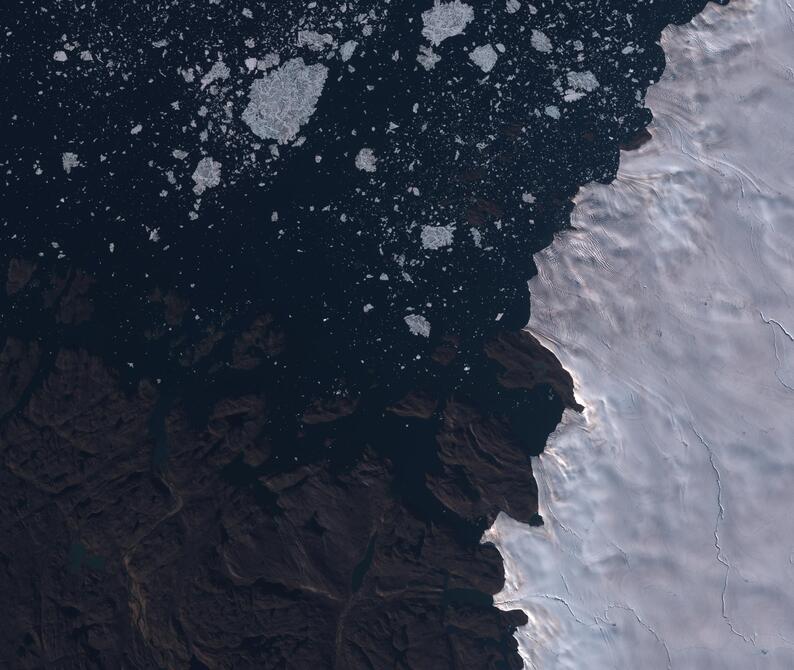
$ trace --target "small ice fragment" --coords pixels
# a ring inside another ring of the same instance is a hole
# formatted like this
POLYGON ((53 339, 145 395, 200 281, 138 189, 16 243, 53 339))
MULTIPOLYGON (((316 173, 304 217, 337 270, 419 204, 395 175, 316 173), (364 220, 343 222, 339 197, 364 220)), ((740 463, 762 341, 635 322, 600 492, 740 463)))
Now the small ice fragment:
POLYGON ((130 134, 135 135, 139 134, 142 130, 143 126, 141 124, 137 124, 130 130, 130 134))
POLYGON ((54 60, 60 62, 64 62, 66 61, 68 57, 65 51, 61 50, 59 50, 54 52, 53 57, 54 60))
POLYGON ((195 185, 192 191, 197 195, 201 195, 206 189, 215 187, 220 184, 221 176, 221 163, 213 160, 210 156, 200 160, 192 176, 195 185))
POLYGON ((506 5, 506 11, 511 14, 516 12, 521 8, 521 3, 517 0, 507 0, 506 5))
POLYGON ((280 63, 280 56, 276 53, 268 53, 261 59, 257 60, 257 69, 264 71, 272 67, 277 67, 280 63))
POLYGON ((580 91, 576 91, 572 89, 568 89, 563 95, 564 101, 569 102, 574 102, 586 96, 586 93, 580 91))
POLYGON ((420 53, 417 57, 417 61, 427 70, 432 70, 441 59, 430 47, 420 46, 420 53))
POLYGON ((207 86, 213 82, 220 79, 223 80, 228 78, 230 74, 230 70, 220 58, 201 79, 201 89, 203 90, 207 86))
POLYGON ((554 119, 560 119, 560 111, 558 107, 553 105, 545 106, 545 114, 554 119))
POLYGON ((423 316, 416 314, 410 314, 404 317, 404 321, 408 326, 411 333, 416 336, 429 337, 431 329, 431 326, 428 320, 423 316))
POLYGON ((364 147, 359 151, 355 159, 355 165, 360 170, 371 173, 376 171, 377 158, 371 148, 364 147))
POLYGON ((552 44, 549 38, 541 31, 534 29, 533 28, 531 36, 531 46, 540 52, 547 53, 552 52, 552 44))
POLYGON ((341 45, 340 50, 340 56, 343 62, 349 61, 353 55, 358 45, 356 41, 350 40, 341 45))
POLYGON ((525 203, 532 204, 536 202, 536 199, 534 195, 530 193, 526 192, 524 192, 521 197, 522 201, 525 203))
POLYGON ((172 156, 178 160, 182 160, 188 156, 188 152, 185 151, 180 149, 174 149, 172 152, 172 156))
POLYGON ((568 85, 573 89, 579 91, 591 92, 599 87, 599 82, 593 73, 590 70, 582 72, 568 72, 566 76, 567 77, 568 85))
POLYGON ((482 46, 478 46, 469 53, 469 57, 483 72, 487 73, 491 71, 495 65, 498 57, 497 53, 490 43, 482 46))
POLYGON ((81 166, 79 159, 77 154, 72 152, 64 152, 62 155, 62 162, 63 168, 68 175, 73 168, 81 166))
POLYGON ((442 2, 435 0, 433 7, 422 13, 423 27, 422 34, 433 46, 437 46, 446 39, 463 33, 466 27, 474 18, 474 12, 471 6, 458 0, 453 0, 449 2, 442 2))
POLYGON ((297 43, 299 47, 306 47, 312 51, 319 52, 333 45, 334 41, 333 36, 327 33, 319 33, 315 31, 310 31, 302 30, 298 32, 297 43))

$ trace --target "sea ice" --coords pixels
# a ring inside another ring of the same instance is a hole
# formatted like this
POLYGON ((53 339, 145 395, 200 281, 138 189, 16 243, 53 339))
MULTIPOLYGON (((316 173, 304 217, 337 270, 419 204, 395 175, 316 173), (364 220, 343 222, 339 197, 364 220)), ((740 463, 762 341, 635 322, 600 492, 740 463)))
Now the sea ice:
POLYGON ((591 92, 595 90, 599 87, 599 83, 596 77, 591 71, 575 72, 572 71, 567 73, 566 77, 568 82, 569 87, 575 90, 581 90, 587 92, 591 92))
POLYGON ((376 166, 377 160, 376 156, 371 148, 362 148, 358 153, 355 159, 355 164, 358 169, 367 172, 375 172, 377 168, 376 166))
POLYGON ((63 168, 68 175, 73 168, 79 167, 81 164, 79 158, 77 154, 72 152, 64 152, 62 155, 62 164, 63 168))
POLYGON ((230 70, 222 60, 218 60, 205 75, 201 78, 201 88, 203 89, 210 84, 217 80, 222 80, 227 79, 230 75, 230 70))
POLYGON ((432 70, 441 59, 430 47, 420 46, 420 52, 417 56, 417 61, 427 70, 432 70))
POLYGON ((193 190, 196 195, 201 195, 206 189, 215 187, 220 184, 221 176, 221 163, 213 160, 211 157, 205 157, 199 161, 192 176, 192 178, 195 183, 193 190))
POLYGON ((328 68, 321 64, 306 65, 303 58, 293 58, 252 83, 249 93, 249 102, 243 113, 242 117, 254 134, 263 139, 274 139, 283 144, 295 139, 301 127, 308 121, 315 111, 317 103, 321 95, 328 75, 328 68))
POLYGON ((424 249, 433 250, 439 249, 443 247, 450 246, 453 242, 453 234, 455 229, 455 225, 443 226, 436 226, 426 225, 422 227, 421 236, 422 245, 424 249))
POLYGON ((471 6, 458 0, 453 0, 449 2, 440 2, 436 0, 432 8, 422 13, 422 18, 424 25, 422 33, 432 45, 437 46, 446 39, 462 34, 469 23, 474 20, 474 12, 471 6))
POLYGON ((533 28, 530 41, 533 48, 540 52, 547 53, 551 52, 553 47, 551 41, 546 34, 533 28))
POLYGON ((404 321, 408 326, 411 333, 416 336, 429 337, 431 330, 431 326, 428 320, 423 316, 416 314, 411 314, 404 317, 404 321))
POLYGON ((561 114, 560 110, 557 106, 553 105, 549 105, 544 108, 544 113, 548 116, 556 120, 560 118, 561 114))
POLYGON ((340 56, 343 62, 349 61, 352 57, 358 45, 357 41, 349 40, 342 44, 340 48, 340 56))
POLYGON ((305 30, 298 31, 298 46, 307 48, 312 51, 319 52, 324 50, 330 47, 334 44, 334 40, 333 36, 327 33, 320 33, 315 31, 305 30))
POLYGON ((469 57, 483 72, 487 73, 491 71, 497 62, 498 54, 491 44, 487 44, 482 46, 478 46, 469 53, 469 57))

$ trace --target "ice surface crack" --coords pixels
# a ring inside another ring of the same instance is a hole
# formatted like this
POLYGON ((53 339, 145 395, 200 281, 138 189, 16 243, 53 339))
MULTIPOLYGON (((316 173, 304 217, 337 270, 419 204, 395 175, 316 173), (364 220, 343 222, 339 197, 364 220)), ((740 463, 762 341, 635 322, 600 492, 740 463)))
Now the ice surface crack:
POLYGON ((593 623, 588 623, 577 617, 570 605, 565 599, 559 596, 548 594, 534 594, 529 597, 546 599, 561 603, 562 603, 576 622, 584 626, 589 627, 596 625, 593 623))
POLYGON ((648 624, 644 621, 634 609, 628 605, 621 603, 610 603, 607 608, 604 614, 604 622, 608 621, 608 609, 620 609, 631 613, 640 625, 651 634, 662 647, 664 649, 667 659, 667 666, 668 670, 671 670, 672 666, 672 661, 668 646, 662 637, 648 624))
POLYGON ((723 502, 722 478, 716 462, 714 452, 712 448, 690 422, 690 427, 707 452, 710 464, 715 476, 717 491, 717 497, 718 511, 714 526, 714 544, 717 554, 717 560, 726 568, 721 596, 721 615, 733 634, 741 638, 746 642, 755 646, 755 641, 737 630, 727 613, 726 596, 729 576, 731 568, 730 563, 724 558, 719 535, 720 522, 725 519, 725 508, 723 502))
POLYGON ((788 390, 794 392, 794 387, 788 384, 779 375, 780 368, 783 364, 780 357, 777 344, 777 339, 774 334, 775 326, 777 326, 784 335, 792 342, 794 342, 794 337, 778 320, 771 318, 766 318, 762 310, 760 313, 760 317, 765 324, 769 325, 773 332, 773 346, 776 359, 778 366, 775 372, 775 376, 782 386, 788 390))
POLYGON ((794 342, 794 337, 778 320, 771 318, 766 318, 761 310, 760 314, 762 319, 765 323, 769 325, 773 324, 777 326, 785 335, 790 341, 794 342))

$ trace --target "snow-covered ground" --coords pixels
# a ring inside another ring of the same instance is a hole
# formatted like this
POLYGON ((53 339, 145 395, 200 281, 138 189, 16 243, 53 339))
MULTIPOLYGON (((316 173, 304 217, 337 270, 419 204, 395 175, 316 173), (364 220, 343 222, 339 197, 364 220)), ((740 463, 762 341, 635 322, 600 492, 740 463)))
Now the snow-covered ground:
POLYGON ((518 633, 527 667, 545 670, 616 669, 748 670, 794 668, 794 120, 794 11, 787 0, 735 0, 727 7, 711 5, 689 25, 667 29, 662 39, 669 63, 661 82, 651 88, 647 100, 654 113, 653 140, 637 151, 624 154, 618 179, 611 186, 591 185, 578 197, 573 226, 536 259, 540 273, 533 281, 531 331, 544 341, 573 375, 584 415, 569 413, 536 464, 545 526, 531 529, 501 515, 489 534, 504 556, 509 580, 497 599, 504 608, 525 608, 531 622, 518 633))

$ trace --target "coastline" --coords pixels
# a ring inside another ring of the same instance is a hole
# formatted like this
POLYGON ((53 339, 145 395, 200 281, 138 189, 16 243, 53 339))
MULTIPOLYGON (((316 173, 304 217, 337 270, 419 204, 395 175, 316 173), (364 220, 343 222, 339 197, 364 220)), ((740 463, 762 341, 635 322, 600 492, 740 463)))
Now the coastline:
POLYGON ((786 408, 791 398, 794 307, 787 293, 794 240, 786 227, 794 212, 790 130, 772 122, 794 99, 789 82, 792 54, 785 47, 792 15, 784 2, 737 2, 725 7, 711 4, 688 25, 667 27, 661 40, 669 63, 660 81, 649 89, 646 100, 654 115, 651 142, 624 156, 614 184, 588 186, 577 196, 571 229, 557 236, 553 245, 535 256, 539 274, 531 281, 532 315, 528 329, 559 358, 572 377, 582 416, 569 412, 534 465, 545 526, 529 529, 502 515, 486 536, 504 556, 508 581, 496 601, 506 608, 522 607, 531 622, 517 634, 527 668, 623 667, 784 668, 792 664, 794 594, 789 585, 791 520, 787 517, 785 483, 794 468, 785 443, 794 426, 786 408))

